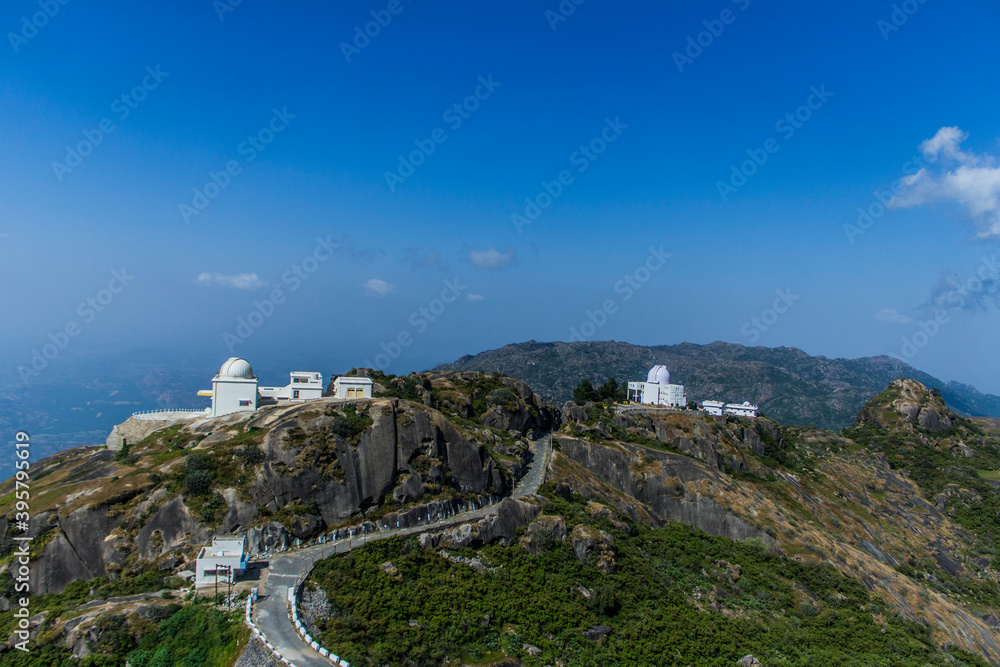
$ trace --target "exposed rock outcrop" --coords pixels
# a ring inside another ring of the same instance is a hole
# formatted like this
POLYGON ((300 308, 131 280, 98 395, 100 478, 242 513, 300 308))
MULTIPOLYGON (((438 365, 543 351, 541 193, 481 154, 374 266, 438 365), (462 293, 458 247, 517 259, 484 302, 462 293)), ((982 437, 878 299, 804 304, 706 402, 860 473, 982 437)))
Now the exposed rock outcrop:
POLYGON ((614 574, 617 568, 614 538, 606 532, 584 524, 578 524, 571 533, 570 540, 577 558, 582 564, 594 566, 604 574, 614 574))
MULTIPOLYGON (((565 436, 556 438, 561 453, 598 475, 616 489, 637 500, 652 511, 659 522, 673 520, 697 527, 708 533, 738 540, 756 536, 772 544, 774 540, 762 530, 751 525, 708 496, 698 492, 689 492, 689 486, 695 488, 699 483, 712 482, 729 485, 731 479, 721 474, 715 467, 686 456, 623 443, 603 445, 565 436)), ((603 496, 582 485, 577 491, 596 500, 604 500, 603 496)), ((647 520, 632 506, 619 507, 638 520, 647 520)))
POLYGON ((950 429, 959 419, 946 405, 939 392, 931 390, 919 382, 908 379, 899 379, 893 381, 886 390, 867 403, 858 415, 858 424, 875 426, 884 429, 902 428, 911 431, 916 427, 934 432, 950 429))
POLYGON ((417 537, 422 548, 456 548, 481 546, 495 541, 508 542, 515 536, 517 528, 527 524, 535 518, 541 510, 541 500, 530 495, 519 499, 504 498, 499 505, 495 514, 476 521, 432 533, 424 533, 417 537))
POLYGON ((564 519, 558 516, 542 515, 529 525, 525 535, 520 539, 520 544, 529 554, 536 555, 547 549, 556 542, 564 542, 567 538, 567 527, 564 519))

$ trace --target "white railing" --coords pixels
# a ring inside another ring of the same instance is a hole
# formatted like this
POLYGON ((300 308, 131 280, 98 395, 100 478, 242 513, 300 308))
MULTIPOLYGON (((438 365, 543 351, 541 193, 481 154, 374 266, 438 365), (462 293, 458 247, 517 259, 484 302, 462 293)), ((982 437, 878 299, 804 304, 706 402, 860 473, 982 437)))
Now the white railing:
POLYGON ((172 409, 150 410, 133 412, 131 417, 142 420, 155 420, 159 418, 166 419, 176 418, 185 415, 196 413, 205 414, 207 411, 206 407, 201 409, 172 409))
POLYGON ((291 618, 298 633, 306 643, 314 650, 331 661, 333 665, 340 667, 351 667, 347 661, 332 653, 309 635, 305 627, 301 622, 298 616, 296 586, 292 586, 288 588, 289 601, 291 608, 291 618))
POLYGON ((245 621, 251 630, 253 637, 259 640, 275 657, 281 663, 289 667, 295 667, 294 663, 289 660, 280 654, 276 647, 268 641, 266 637, 259 629, 253 621, 252 616, 252 604, 255 596, 252 594, 248 597, 245 617, 245 621))

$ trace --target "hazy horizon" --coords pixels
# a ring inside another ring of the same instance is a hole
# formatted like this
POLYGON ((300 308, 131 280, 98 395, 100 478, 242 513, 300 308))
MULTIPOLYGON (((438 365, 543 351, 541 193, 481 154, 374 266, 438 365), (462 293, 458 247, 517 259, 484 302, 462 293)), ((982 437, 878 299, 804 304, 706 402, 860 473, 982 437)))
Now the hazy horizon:
POLYGON ((391 373, 405 373, 521 340, 622 340, 641 345, 724 342, 797 348, 830 358, 893 355, 936 377, 1000 394, 1000 364, 995 351, 1000 134, 990 100, 997 55, 987 48, 1000 11, 993 3, 919 4, 912 14, 895 15, 892 3, 776 8, 742 0, 701 7, 633 6, 541 2, 445 8, 402 0, 389 14, 386 3, 294 4, 281 8, 188 1, 172 7, 100 8, 68 3, 37 29, 28 28, 38 4, 16 3, 0 10, 7 39, 0 76, 4 138, 0 272, 14 288, 2 297, 3 384, 14 394, 44 380, 34 373, 66 373, 77 358, 158 349, 164 359, 190 357, 209 374, 229 355, 245 356, 263 368, 378 366, 391 373))

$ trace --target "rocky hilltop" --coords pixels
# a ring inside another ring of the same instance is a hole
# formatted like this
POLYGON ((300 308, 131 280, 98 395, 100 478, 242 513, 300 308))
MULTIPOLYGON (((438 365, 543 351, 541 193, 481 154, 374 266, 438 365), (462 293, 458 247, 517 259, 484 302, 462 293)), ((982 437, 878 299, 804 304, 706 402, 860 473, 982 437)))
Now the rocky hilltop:
POLYGON ((943 382, 887 355, 857 359, 833 359, 810 355, 796 348, 749 347, 719 342, 703 345, 689 343, 647 347, 612 341, 566 343, 529 341, 463 357, 454 362, 437 367, 441 370, 475 370, 490 373, 499 372, 528 381, 546 400, 559 404, 571 398, 573 388, 585 378, 598 385, 612 376, 619 381, 645 379, 647 370, 658 363, 667 365, 675 381, 685 385, 690 400, 716 399, 737 402, 747 400, 760 406, 765 414, 784 424, 806 425, 835 430, 850 426, 861 407, 896 378, 907 377, 939 390, 952 408, 965 416, 1000 417, 1000 397, 981 393, 969 385, 943 382))
MULTIPOLYGON (((340 525, 403 510, 414 503, 505 494, 522 471, 529 429, 546 429, 555 417, 551 407, 538 402, 526 385, 508 378, 497 381, 477 373, 438 373, 409 377, 403 392, 386 391, 384 397, 371 400, 321 400, 184 423, 160 429, 139 442, 117 452, 101 447, 76 448, 48 458, 34 465, 32 532, 37 546, 32 563, 32 591, 37 594, 61 592, 71 581, 139 574, 152 567, 167 574, 189 566, 198 549, 216 534, 246 532, 252 552, 264 552, 297 540, 307 540, 340 525), (449 415, 429 405, 432 386, 449 415)), ((0 515, 7 515, 14 503, 13 479, 0 486, 0 515)), ((9 557, 12 547, 7 520, 0 521, 1 557, 9 557)))
MULTIPOLYGON (((512 664, 539 665, 571 649, 596 660, 613 658, 616 645, 654 648, 652 637, 671 637, 665 618, 715 626, 720 651, 740 651, 746 641, 767 665, 767 637, 750 641, 758 630, 797 645, 827 646, 829 627, 872 643, 849 649, 873 657, 891 644, 911 657, 897 664, 925 664, 1000 665, 1000 574, 993 561, 1000 545, 1000 430, 989 420, 971 420, 950 409, 940 392, 914 380, 895 380, 860 408, 852 425, 841 434, 759 418, 713 418, 696 411, 622 410, 599 403, 553 407, 527 384, 513 378, 468 371, 433 371, 398 378, 371 372, 378 395, 372 400, 321 400, 165 427, 120 451, 79 447, 37 463, 33 485, 33 593, 52 593, 50 611, 33 619, 33 632, 55 650, 82 655, 105 644, 109 595, 158 590, 216 533, 246 533, 252 551, 262 553, 351 526, 406 524, 420 508, 507 494, 525 470, 529 439, 550 430, 554 449, 540 495, 502 501, 497 515, 406 542, 373 543, 370 555, 324 561, 316 580, 338 582, 328 591, 340 616, 309 621, 330 642, 347 642, 340 654, 394 665, 385 637, 411 637, 401 645, 413 657, 432 626, 449 633, 448 618, 423 618, 417 609, 358 620, 378 609, 378 594, 392 607, 410 590, 428 590, 427 602, 461 593, 460 585, 505 596, 484 604, 483 617, 458 618, 454 637, 482 636, 483 646, 428 644, 426 664, 440 664, 445 657, 494 655, 512 664), (541 589, 552 606, 536 631, 516 610, 530 614, 541 589), (474 583, 468 577, 491 577, 519 571, 536 583, 524 589, 519 580, 474 583), (627 590, 642 604, 645 632, 635 635, 627 590), (585 634, 550 625, 566 612, 585 634), (370 560, 373 571, 352 571, 370 560)), ((0 610, 9 606, 11 534, 6 519, 0 523, 0 610)), ((9 516, 14 497, 10 480, 0 487, 0 514, 9 516)))

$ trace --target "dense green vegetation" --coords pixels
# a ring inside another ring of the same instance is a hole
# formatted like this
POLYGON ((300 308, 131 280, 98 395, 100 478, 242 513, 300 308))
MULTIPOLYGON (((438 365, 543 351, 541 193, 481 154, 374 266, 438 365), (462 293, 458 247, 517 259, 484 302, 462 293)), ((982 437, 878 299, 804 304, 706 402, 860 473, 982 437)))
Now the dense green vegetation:
POLYGON ((829 665, 864 666, 986 665, 980 658, 958 651, 938 650, 925 627, 895 617, 888 606, 868 593, 861 582, 841 575, 831 567, 811 565, 771 554, 759 539, 737 543, 673 523, 656 530, 630 522, 630 535, 615 529, 608 521, 589 518, 581 502, 571 502, 550 495, 543 512, 563 516, 570 530, 578 523, 592 524, 613 534, 617 549, 617 573, 606 575, 578 560, 570 544, 551 539, 549 548, 533 557, 518 546, 487 546, 476 551, 460 550, 457 555, 477 557, 490 569, 482 572, 401 539, 373 543, 362 549, 319 562, 310 580, 325 589, 333 608, 332 616, 320 622, 323 643, 354 664, 406 665, 439 665, 448 659, 479 663, 514 656, 526 665, 652 665, 732 665, 747 652, 757 655, 765 665, 829 665), (595 625, 609 626, 610 634, 602 641, 588 640, 583 632, 595 625), (380 567, 390 561, 399 574, 380 567), (530 656, 528 646, 540 649, 530 656))
MULTIPOLYGON (((0 663, 12 667, 123 667, 127 664, 133 667, 230 667, 246 643, 249 632, 241 621, 242 611, 225 612, 200 602, 182 605, 174 603, 146 607, 138 614, 104 613, 94 621, 97 638, 90 643, 91 654, 81 659, 73 659, 70 651, 62 646, 61 637, 43 631, 27 653, 15 650, 0 654, 0 663)), ((66 593, 63 608, 72 608, 80 597, 75 593, 66 593)))

